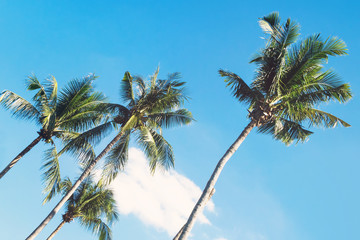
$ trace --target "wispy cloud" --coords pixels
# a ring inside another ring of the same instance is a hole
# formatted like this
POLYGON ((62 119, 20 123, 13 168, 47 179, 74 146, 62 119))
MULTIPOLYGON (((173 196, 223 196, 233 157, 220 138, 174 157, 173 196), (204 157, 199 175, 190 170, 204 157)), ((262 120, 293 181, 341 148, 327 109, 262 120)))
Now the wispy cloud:
MULTIPOLYGON (((173 170, 166 172, 162 171, 158 171, 153 175, 150 174, 148 165, 145 155, 139 150, 132 147, 129 151, 129 160, 125 172, 121 173, 111 184, 117 203, 120 214, 133 214, 146 224, 156 227, 157 229, 166 231, 170 236, 174 236, 185 222, 194 205, 201 193, 201 189, 193 182, 189 179, 173 170)), ((210 224, 210 221, 202 214, 198 219, 199 223, 210 224)), ((211 200, 206 207, 207 211, 214 212, 214 204, 211 200)))

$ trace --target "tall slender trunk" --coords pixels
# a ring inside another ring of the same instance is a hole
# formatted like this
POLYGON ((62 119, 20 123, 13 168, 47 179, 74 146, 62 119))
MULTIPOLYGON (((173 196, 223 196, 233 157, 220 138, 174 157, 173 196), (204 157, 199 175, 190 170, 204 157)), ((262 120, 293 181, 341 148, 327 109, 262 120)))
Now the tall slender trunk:
POLYGON ((65 203, 71 196, 79 186, 91 172, 92 170, 100 159, 106 155, 115 144, 116 142, 120 140, 121 136, 123 135, 123 131, 121 131, 106 147, 91 163, 84 171, 82 174, 72 187, 68 192, 49 214, 41 223, 26 239, 27 240, 31 240, 35 238, 49 222, 61 208, 65 203))
MULTIPOLYGON (((236 140, 230 147, 219 161, 208 182, 204 190, 203 191, 201 196, 193 209, 187 221, 182 230, 180 235, 179 240, 186 240, 195 222, 196 217, 201 213, 208 200, 211 193, 219 176, 225 165, 241 144, 245 139, 252 129, 256 126, 256 122, 252 120, 245 128, 240 135, 236 140)), ((174 238, 174 240, 176 239, 178 238, 174 238)))
MULTIPOLYGON (((185 226, 184 224, 182 227, 176 235, 173 240, 178 240, 181 234, 182 233, 185 226)), ((215 192, 215 188, 213 188, 212 191, 211 191, 209 196, 204 204, 204 206, 206 205, 208 201, 210 201, 211 198, 215 192)))
POLYGON ((34 140, 21 152, 6 166, 0 174, 0 180, 17 162, 27 153, 38 143, 39 143, 42 138, 40 135, 34 140))
POLYGON ((47 239, 47 240, 51 240, 63 226, 65 223, 65 221, 62 221, 58 226, 51 234, 47 239))

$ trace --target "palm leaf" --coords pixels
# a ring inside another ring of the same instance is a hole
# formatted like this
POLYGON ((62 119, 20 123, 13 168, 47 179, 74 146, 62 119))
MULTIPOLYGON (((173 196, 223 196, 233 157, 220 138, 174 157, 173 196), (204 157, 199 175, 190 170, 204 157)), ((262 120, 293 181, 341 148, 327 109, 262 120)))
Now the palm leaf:
POLYGON ((258 132, 272 135, 274 138, 283 142, 288 145, 295 141, 296 141, 297 144, 299 141, 303 142, 307 140, 310 135, 314 133, 304 128, 299 124, 295 122, 290 121, 283 118, 278 118, 280 119, 275 119, 266 123, 258 127, 258 132))
POLYGON ((4 90, 0 95, 0 104, 6 109, 11 111, 12 115, 16 117, 16 118, 33 120, 37 120, 40 116, 40 114, 38 110, 33 105, 23 98, 16 94, 8 90, 4 90))
POLYGON ((154 113, 148 115, 149 120, 153 121, 157 126, 168 128, 174 126, 178 126, 190 124, 194 119, 193 118, 191 112, 186 109, 180 109, 172 112, 168 112, 154 113))
POLYGON ((174 166, 174 157, 173 150, 170 144, 165 140, 163 136, 159 134, 155 131, 146 127, 142 127, 138 137, 138 143, 143 149, 146 155, 149 159, 150 168, 153 173, 158 165, 163 166, 166 170, 174 166))
POLYGON ((67 83, 67 84, 61 91, 59 95, 57 107, 56 111, 59 118, 64 115, 66 115, 72 112, 77 109, 78 105, 85 101, 90 96, 93 91, 92 82, 97 78, 93 73, 87 76, 80 79, 73 79, 67 83))
POLYGON ((135 99, 133 89, 133 79, 129 72, 127 72, 125 73, 120 85, 120 95, 123 101, 128 103, 130 107, 131 106, 134 105, 135 101, 135 99))
POLYGON ((55 146, 50 149, 45 151, 44 163, 41 168, 44 172, 42 175, 43 182, 45 186, 43 192, 47 194, 44 200, 43 199, 43 204, 47 202, 53 198, 60 190, 61 177, 60 173, 60 169, 58 157, 56 149, 56 147, 55 146))
POLYGON ((130 138, 130 132, 126 131, 124 134, 116 144, 111 150, 106 158, 106 160, 105 164, 103 168, 103 178, 105 178, 105 183, 110 183, 117 175, 119 171, 123 170, 128 159, 128 150, 130 138))
POLYGON ((244 80, 234 73, 222 70, 219 70, 219 74, 223 77, 226 77, 224 81, 228 84, 226 86, 231 88, 232 92, 232 93, 240 102, 251 103, 255 101, 258 101, 263 98, 262 94, 256 90, 251 88, 246 84, 244 80))
POLYGON ((340 124, 345 127, 349 127, 352 126, 343 120, 331 114, 317 109, 309 108, 304 111, 304 112, 311 123, 312 125, 319 126, 323 126, 328 128, 330 127, 334 127, 338 124, 340 124))
POLYGON ((99 236, 99 240, 111 240, 112 238, 112 233, 110 227, 99 218, 82 218, 81 224, 83 225, 93 232, 94 234, 99 236))

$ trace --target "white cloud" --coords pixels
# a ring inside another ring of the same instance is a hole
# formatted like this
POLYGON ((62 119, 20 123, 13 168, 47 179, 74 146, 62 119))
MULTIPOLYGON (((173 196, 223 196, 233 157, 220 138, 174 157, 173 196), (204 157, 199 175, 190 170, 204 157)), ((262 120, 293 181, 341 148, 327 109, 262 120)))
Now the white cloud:
MULTIPOLYGON (((159 230, 165 230, 170 236, 174 236, 185 222, 201 193, 201 189, 189 179, 173 170, 166 172, 162 171, 158 171, 153 175, 150 174, 147 160, 143 153, 138 149, 132 148, 129 151, 129 160, 124 173, 120 173, 111 185, 117 202, 119 212, 122 214, 133 214, 139 218, 144 223, 155 227, 159 230)), ((198 219, 199 223, 210 224, 210 221, 202 214, 198 219)), ((206 207, 207 210, 213 212, 214 210, 214 204, 211 200, 206 207)))

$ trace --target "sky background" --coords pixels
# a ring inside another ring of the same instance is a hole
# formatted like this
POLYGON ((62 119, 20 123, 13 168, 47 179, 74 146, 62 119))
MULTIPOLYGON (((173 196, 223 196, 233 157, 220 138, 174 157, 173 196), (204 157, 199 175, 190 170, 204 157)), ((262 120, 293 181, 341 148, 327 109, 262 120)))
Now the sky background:
MULTIPOLYGON (((323 105, 323 109, 341 117, 351 124, 352 128, 316 129, 308 142, 287 147, 268 136, 252 132, 226 166, 216 186, 216 192, 208 209, 192 231, 192 240, 314 240, 318 239, 337 240, 342 239, 353 240, 360 239, 359 146, 360 124, 359 79, 360 31, 359 2, 353 1, 154 1, 40 1, 0 1, 0 90, 9 89, 28 99, 32 96, 25 90, 24 81, 32 72, 42 79, 54 74, 61 88, 70 79, 94 73, 100 77, 96 81, 97 89, 104 92, 112 102, 119 102, 119 84, 125 71, 148 77, 160 65, 160 77, 164 78, 168 73, 181 72, 191 98, 187 105, 197 121, 190 126, 168 130, 164 134, 173 147, 176 155, 176 168, 168 173, 158 172, 153 178, 146 170, 146 160, 136 145, 132 145, 129 167, 113 184, 121 215, 113 230, 114 239, 170 239, 181 226, 219 159, 248 123, 246 107, 234 99, 216 71, 221 68, 233 71, 250 83, 254 75, 255 66, 248 64, 250 57, 264 45, 263 34, 257 22, 258 18, 277 10, 283 20, 290 17, 300 23, 302 38, 314 33, 321 33, 323 37, 338 36, 348 44, 349 56, 329 59, 328 68, 333 68, 351 85, 354 97, 349 103, 342 105, 334 103, 323 105)), ((25 239, 55 205, 57 199, 45 205, 41 204, 43 199, 40 167, 42 163, 43 151, 49 147, 42 142, 21 160, 0 182, 0 238, 6 240, 25 239)), ((2 168, 37 136, 38 129, 34 124, 12 118, 8 112, 0 108, 0 168, 2 168)), ((90 232, 85 230, 76 221, 65 225, 54 239, 97 239, 90 232)), ((73 178, 80 172, 71 156, 61 159, 63 174, 73 178)), ((59 213, 36 239, 45 239, 61 221, 59 213)), ((98 153, 114 135, 110 135, 96 148, 98 153)))

